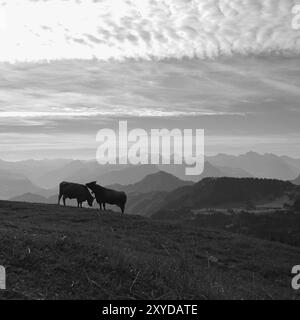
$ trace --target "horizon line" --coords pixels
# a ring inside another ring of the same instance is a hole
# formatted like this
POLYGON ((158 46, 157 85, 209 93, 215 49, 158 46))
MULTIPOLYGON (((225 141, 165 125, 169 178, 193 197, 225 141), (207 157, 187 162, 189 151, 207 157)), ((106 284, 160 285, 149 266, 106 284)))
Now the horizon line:
MULTIPOLYGON (((12 163, 31 161, 68 161, 66 160, 73 161, 77 161, 90 162, 94 161, 97 162, 96 158, 92 158, 62 157, 56 157, 34 158, 30 158, 14 160, 8 160, 4 158, 0 157, 0 161, 7 162, 14 162, 12 163)), ((236 157, 243 156, 249 154, 254 154, 262 156, 272 155, 275 156, 282 158, 283 157, 287 157, 296 160, 300 160, 300 155, 297 157, 292 156, 285 154, 279 154, 271 152, 266 152, 264 153, 251 150, 249 150, 249 151, 236 154, 224 153, 222 152, 204 155, 205 158, 209 157, 224 156, 232 156, 236 157)), ((170 155, 174 157, 174 153, 170 155)), ((137 164, 140 165, 142 164, 137 164)))

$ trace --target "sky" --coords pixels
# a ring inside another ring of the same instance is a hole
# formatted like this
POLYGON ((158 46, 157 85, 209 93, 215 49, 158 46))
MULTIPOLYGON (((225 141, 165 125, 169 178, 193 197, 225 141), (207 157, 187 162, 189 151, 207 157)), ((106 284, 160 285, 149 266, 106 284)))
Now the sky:
POLYGON ((294 29, 292 23, 295 18, 294 8, 300 1, 284 0, 96 0, 74 1, 70 0, 0 0, 0 158, 11 160, 60 157, 95 158, 97 148, 96 135, 99 129, 116 128, 119 120, 128 120, 129 128, 143 128, 147 130, 156 128, 205 129, 206 142, 205 149, 208 155, 220 153, 239 154, 252 150, 262 153, 270 152, 300 158, 300 107, 300 30, 294 29))

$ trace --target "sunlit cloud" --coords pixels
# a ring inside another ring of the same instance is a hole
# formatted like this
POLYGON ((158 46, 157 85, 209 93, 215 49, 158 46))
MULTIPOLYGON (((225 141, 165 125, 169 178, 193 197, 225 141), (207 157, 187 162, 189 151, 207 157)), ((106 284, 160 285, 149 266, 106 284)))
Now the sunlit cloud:
POLYGON ((109 111, 105 112, 101 111, 89 112, 71 112, 73 111, 65 112, 35 112, 25 111, 17 112, 19 111, 7 112, 0 112, 0 118, 42 118, 44 117, 48 119, 52 117, 54 118, 61 117, 63 118, 68 117, 85 117, 102 116, 118 116, 147 117, 168 117, 191 116, 195 116, 200 115, 204 116, 229 115, 244 115, 244 113, 214 112, 205 111, 193 112, 177 112, 169 111, 171 112, 145 109, 126 112, 122 108, 122 112, 113 112, 109 111))
POLYGON ((68 59, 94 59, 107 60, 112 59, 123 60, 127 58, 140 59, 156 59, 189 57, 210 58, 222 55, 242 54, 281 53, 298 54, 300 50, 300 33, 292 28, 292 9, 297 0, 183 0, 106 0, 98 1, 86 0, 82 1, 70 0, 33 1, 27 0, 9 0, 0 2, 0 61, 30 61, 68 59))

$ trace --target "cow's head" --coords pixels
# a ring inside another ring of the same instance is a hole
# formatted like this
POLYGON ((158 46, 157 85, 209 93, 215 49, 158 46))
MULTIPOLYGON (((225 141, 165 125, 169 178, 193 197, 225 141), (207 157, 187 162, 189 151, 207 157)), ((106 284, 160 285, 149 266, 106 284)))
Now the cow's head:
POLYGON ((93 190, 96 185, 96 181, 88 183, 87 182, 86 187, 87 187, 92 190, 93 190))
POLYGON ((91 207, 93 206, 93 202, 95 198, 92 196, 88 188, 86 187, 88 195, 87 198, 88 205, 91 207))
POLYGON ((91 194, 87 201, 89 206, 92 207, 93 205, 94 198, 91 194))

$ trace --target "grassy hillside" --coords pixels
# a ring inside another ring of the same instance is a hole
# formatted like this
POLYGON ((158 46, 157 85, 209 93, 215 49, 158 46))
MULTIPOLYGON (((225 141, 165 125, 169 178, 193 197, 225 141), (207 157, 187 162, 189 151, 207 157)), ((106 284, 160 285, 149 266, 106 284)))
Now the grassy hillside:
POLYGON ((300 208, 299 210, 275 211, 265 214, 254 214, 246 212, 246 211, 239 214, 234 214, 230 215, 221 213, 201 214, 195 215, 191 220, 186 220, 181 223, 187 223, 207 228, 211 228, 224 230, 266 240, 274 241, 294 246, 300 248, 300 208))
POLYGON ((299 298, 299 294, 291 289, 291 268, 300 262, 299 248, 274 242, 256 239, 220 230, 206 229, 196 225, 189 225, 178 222, 162 222, 135 216, 122 215, 110 212, 98 215, 97 211, 90 209, 64 208, 54 205, 2 202, 0 204, 0 264, 7 268, 7 291, 0 291, 0 298, 7 299, 142 299, 257 299, 299 298))

